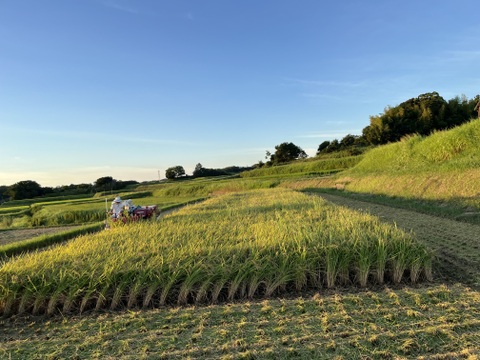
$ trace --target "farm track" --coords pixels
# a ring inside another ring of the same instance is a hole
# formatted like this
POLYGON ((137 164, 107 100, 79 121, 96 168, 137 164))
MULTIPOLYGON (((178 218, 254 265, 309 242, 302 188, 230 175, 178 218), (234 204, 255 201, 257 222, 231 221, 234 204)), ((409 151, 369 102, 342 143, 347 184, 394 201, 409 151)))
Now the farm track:
POLYGON ((24 229, 16 229, 0 231, 0 246, 28 239, 42 235, 53 234, 64 231, 73 229, 79 226, 62 226, 58 227, 44 227, 24 229))
POLYGON ((419 241, 421 241, 434 251, 436 258, 434 265, 436 279, 442 281, 449 281, 460 282, 480 289, 480 226, 420 213, 413 211, 386 206, 330 194, 317 194, 325 199, 337 205, 348 207, 356 210, 365 211, 380 218, 381 221, 394 223, 400 228, 406 231, 413 231, 419 241))

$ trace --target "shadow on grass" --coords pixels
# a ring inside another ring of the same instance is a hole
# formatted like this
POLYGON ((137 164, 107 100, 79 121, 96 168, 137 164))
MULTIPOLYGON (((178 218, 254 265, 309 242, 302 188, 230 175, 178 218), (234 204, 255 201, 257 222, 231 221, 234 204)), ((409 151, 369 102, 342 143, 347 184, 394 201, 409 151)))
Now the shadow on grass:
POLYGON ((329 188, 308 188, 302 190, 302 192, 311 193, 325 193, 377 204, 414 211, 422 213, 478 225, 480 225, 480 196, 470 198, 460 197, 456 197, 449 200, 432 200, 416 198, 409 198, 393 196, 354 192, 346 190, 340 190, 329 188))

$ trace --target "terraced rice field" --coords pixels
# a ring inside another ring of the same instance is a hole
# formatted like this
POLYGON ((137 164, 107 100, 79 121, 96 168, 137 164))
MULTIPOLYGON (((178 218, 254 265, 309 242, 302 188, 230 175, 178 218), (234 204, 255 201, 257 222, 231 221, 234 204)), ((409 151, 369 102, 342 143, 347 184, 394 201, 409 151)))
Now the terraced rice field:
POLYGON ((437 257, 434 263, 434 282, 418 285, 375 285, 347 290, 343 288, 310 290, 264 299, 244 299, 221 304, 205 305, 168 306, 150 310, 133 308, 123 312, 113 311, 70 316, 40 317, 13 317, 0 319, 0 358, 11 359, 237 359, 334 359, 338 360, 359 359, 480 359, 480 298, 479 283, 480 275, 479 226, 444 219, 408 211, 322 193, 324 199, 339 205, 368 212, 407 231, 413 231, 416 238, 435 251, 437 257))
POLYGON ((425 244, 434 251, 437 259, 435 263, 436 276, 472 285, 480 288, 480 226, 400 209, 330 194, 320 194, 323 198, 336 204, 357 210, 365 211, 380 218, 384 221, 397 224, 398 227, 415 233, 417 239, 425 244))

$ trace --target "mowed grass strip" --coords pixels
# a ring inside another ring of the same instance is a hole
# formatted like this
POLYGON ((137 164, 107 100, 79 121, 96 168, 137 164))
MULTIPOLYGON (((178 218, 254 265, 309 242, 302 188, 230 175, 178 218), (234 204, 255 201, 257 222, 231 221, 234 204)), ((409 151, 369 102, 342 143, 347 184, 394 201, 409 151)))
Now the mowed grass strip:
POLYGON ((429 287, 393 289, 387 287, 380 291, 361 291, 353 293, 324 292, 284 299, 269 299, 230 304, 202 306, 174 307, 141 311, 113 312, 69 317, 0 319, 0 358, 5 359, 217 359, 436 359, 477 359, 480 355, 480 293, 461 285, 448 286, 437 285, 429 287))
POLYGON ((105 227, 104 222, 89 224, 55 232, 55 228, 51 229, 51 232, 30 238, 18 241, 14 241, 6 244, 0 245, 0 260, 5 257, 11 256, 25 252, 46 247, 55 244, 60 243, 81 235, 99 231, 105 227))
POLYGON ((87 310, 114 309, 209 303, 266 297, 288 292, 350 285, 365 286, 369 283, 399 282, 406 281, 414 283, 423 278, 431 279, 432 255, 409 235, 393 226, 380 223, 377 218, 328 203, 322 199, 283 189, 270 189, 223 195, 183 209, 156 222, 149 222, 117 227, 94 235, 82 236, 67 244, 38 253, 24 255, 3 264, 0 269, 0 313, 7 315, 29 313, 83 312, 87 310))

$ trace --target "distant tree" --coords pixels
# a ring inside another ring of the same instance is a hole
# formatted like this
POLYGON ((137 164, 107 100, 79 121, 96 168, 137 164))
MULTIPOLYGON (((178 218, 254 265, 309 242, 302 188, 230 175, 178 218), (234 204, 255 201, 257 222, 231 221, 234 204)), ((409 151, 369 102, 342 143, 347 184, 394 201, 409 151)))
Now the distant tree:
POLYGON ((330 145, 330 141, 325 141, 323 142, 319 145, 319 146, 317 150, 316 155, 318 155, 324 152, 325 152, 326 148, 330 145))
POLYGON ((299 159, 303 159, 307 157, 305 151, 296 145, 290 142, 290 143, 285 142, 275 146, 275 153, 273 154, 267 151, 267 157, 270 153, 270 162, 275 165, 287 163, 299 159))
POLYGON ((192 175, 194 176, 192 177, 200 177, 205 176, 205 169, 202 165, 201 163, 197 163, 197 165, 196 165, 192 175))
POLYGON ((29 180, 21 181, 14 184, 10 186, 6 192, 7 195, 13 200, 31 199, 43 195, 43 191, 41 187, 37 182, 29 180))
POLYGON ((342 139, 339 144, 342 149, 350 148, 350 147, 354 146, 358 136, 353 135, 349 134, 342 138, 342 139))
POLYGON ((337 139, 333 139, 335 140, 332 140, 325 150, 326 153, 330 153, 332 152, 339 151, 340 149, 340 144, 338 140, 337 139))
POLYGON ((260 160, 257 164, 253 165, 253 168, 261 168, 265 166, 265 163, 261 161, 260 160))
POLYGON ((185 171, 183 167, 181 166, 173 166, 175 167, 171 167, 166 170, 165 175, 167 179, 175 179, 181 176, 185 175, 185 171))
POLYGON ((475 99, 469 100, 463 95, 447 101, 436 92, 432 92, 419 95, 418 97, 409 99, 397 106, 385 108, 384 113, 374 116, 370 116, 370 125, 364 128, 362 132, 362 137, 368 144, 375 145, 383 144, 397 141, 406 135, 413 134, 428 135, 436 130, 441 130, 457 126, 470 120, 474 117, 475 99))
POLYGON ((101 191, 114 190, 115 188, 115 182, 117 181, 110 176, 105 176, 107 177, 102 177, 97 179, 94 184, 96 191, 101 191))
POLYGON ((7 192, 9 187, 5 185, 1 185, 3 186, 0 186, 0 204, 4 202, 5 201, 11 197, 7 194, 7 192))

